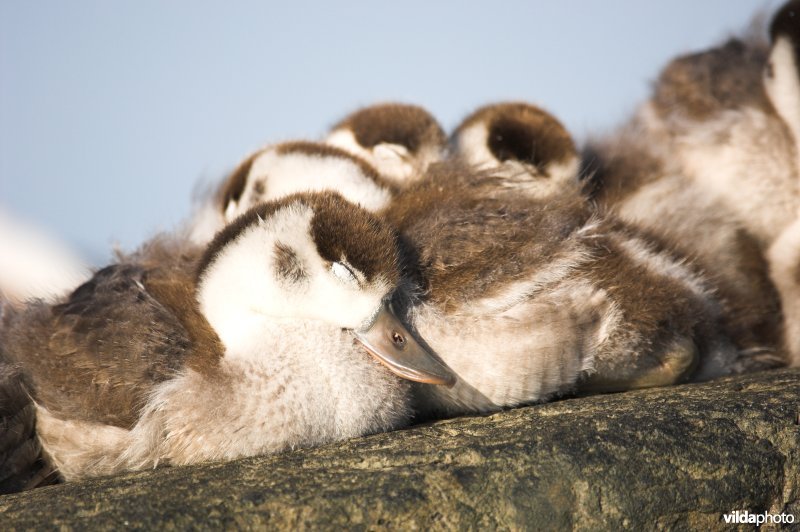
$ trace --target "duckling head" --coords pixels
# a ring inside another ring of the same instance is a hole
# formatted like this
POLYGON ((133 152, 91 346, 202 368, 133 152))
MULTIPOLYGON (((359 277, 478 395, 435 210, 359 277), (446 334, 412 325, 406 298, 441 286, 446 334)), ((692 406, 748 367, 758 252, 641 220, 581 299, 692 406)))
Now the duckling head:
POLYGON ((442 160, 446 145, 446 135, 434 117, 427 111, 419 106, 397 103, 387 103, 369 106, 355 111, 333 126, 326 139, 326 143, 346 150, 368 161, 386 178, 399 185, 406 184, 421 177, 430 164, 442 160))
POLYGON ((524 178, 531 184, 535 183, 536 195, 545 195, 577 180, 579 157, 573 140, 562 124, 549 113, 531 104, 518 102, 494 104, 480 108, 464 119, 452 134, 451 145, 456 157, 477 168, 499 171, 505 175, 524 178))
POLYGON ((437 384, 452 384, 455 378, 450 370, 424 349, 394 315, 390 301, 392 296, 402 283, 395 232, 370 213, 348 202, 338 194, 327 192, 298 194, 252 208, 219 233, 208 247, 199 267, 197 297, 201 310, 222 341, 228 357, 254 356, 248 347, 259 322, 290 324, 310 321, 327 325, 332 331, 349 330, 365 349, 396 374, 406 379, 437 384))
POLYGON ((266 147, 249 156, 230 175, 221 189, 218 200, 225 222, 229 223, 252 207, 263 202, 279 199, 294 193, 305 192, 336 191, 348 200, 370 211, 376 211, 384 207, 392 197, 392 189, 367 162, 341 149, 323 144, 303 141, 292 141, 266 147))

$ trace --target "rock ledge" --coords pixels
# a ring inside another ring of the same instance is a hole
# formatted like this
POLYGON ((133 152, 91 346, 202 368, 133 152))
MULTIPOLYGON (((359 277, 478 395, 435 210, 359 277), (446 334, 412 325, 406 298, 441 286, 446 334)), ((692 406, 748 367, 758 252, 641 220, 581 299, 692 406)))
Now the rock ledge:
POLYGON ((316 448, 233 462, 158 470, 44 488, 0 498, 0 521, 4 530, 54 527, 83 529, 90 527, 162 529, 167 528, 360 528, 515 529, 523 527, 594 530, 671 528, 724 529, 722 514, 737 510, 793 514, 800 523, 800 370, 781 370, 725 379, 708 383, 573 399, 512 410, 485 417, 460 418, 316 448))

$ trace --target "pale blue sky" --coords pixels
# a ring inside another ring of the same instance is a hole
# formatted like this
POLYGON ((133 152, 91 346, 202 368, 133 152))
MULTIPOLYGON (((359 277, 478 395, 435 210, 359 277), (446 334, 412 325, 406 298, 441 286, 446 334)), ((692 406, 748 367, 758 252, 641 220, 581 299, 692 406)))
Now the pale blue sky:
POLYGON ((98 263, 108 259, 112 243, 130 249, 159 229, 168 229, 187 216, 194 184, 219 179, 247 153, 267 142, 291 138, 316 138, 341 116, 361 105, 393 99, 424 105, 449 129, 476 106, 498 100, 523 99, 538 103, 558 116, 578 138, 617 124, 646 96, 650 83, 668 58, 712 44, 745 26, 757 11, 778 6, 778 1, 744 0, 608 1, 404 2, 294 2, 218 1, 0 0, 0 207, 43 226, 98 263))

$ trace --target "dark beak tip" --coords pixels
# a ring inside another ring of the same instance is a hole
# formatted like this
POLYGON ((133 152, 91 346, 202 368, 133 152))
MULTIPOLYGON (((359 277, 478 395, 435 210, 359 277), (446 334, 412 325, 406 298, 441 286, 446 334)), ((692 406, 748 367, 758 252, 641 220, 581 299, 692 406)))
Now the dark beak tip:
POLYGON ((452 375, 445 377, 441 383, 441 385, 442 385, 448 388, 453 388, 455 385, 457 381, 457 377, 453 375, 452 375))

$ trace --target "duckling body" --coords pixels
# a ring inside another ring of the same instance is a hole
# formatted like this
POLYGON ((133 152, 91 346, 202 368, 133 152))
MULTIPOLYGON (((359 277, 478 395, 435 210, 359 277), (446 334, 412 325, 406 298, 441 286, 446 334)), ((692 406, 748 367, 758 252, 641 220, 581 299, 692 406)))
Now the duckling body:
POLYGON ((36 436, 35 425, 36 421, 35 406, 23 384, 24 377, 18 368, 5 362, 6 358, 0 346, 0 495, 21 491, 55 483, 58 479, 58 475, 42 456, 41 444, 36 436))
MULTIPOLYGON (((182 464, 278 451, 398 427, 408 420, 408 383, 371 358, 357 339, 379 356, 384 345, 373 340, 387 297, 400 284, 393 233, 368 213, 331 194, 295 196, 251 210, 217 237, 199 260, 199 277, 171 268, 120 263, 103 269, 59 304, 33 303, 4 317, 2 333, 6 363, 21 367, 30 383, 37 410, 37 433, 45 451, 67 480, 169 463, 182 464)), ((404 355, 417 353, 414 338, 404 339, 404 355)), ((393 334, 407 334, 399 323, 391 323, 393 334)))
POLYGON ((701 276, 620 224, 596 217, 575 188, 544 199, 531 199, 513 191, 502 193, 496 176, 456 164, 433 166, 424 180, 402 193, 385 213, 415 251, 424 288, 418 300, 409 303, 409 320, 423 339, 460 377, 453 389, 421 389, 422 410, 435 415, 491 410, 546 399, 578 388, 608 391, 667 384, 691 378, 708 378, 728 372, 737 357, 737 350, 716 328, 718 308, 701 276))
POLYGON ((697 265, 711 281, 724 307, 729 330, 743 350, 755 353, 768 365, 800 361, 800 312, 796 307, 800 288, 793 273, 800 261, 800 223, 795 222, 800 204, 797 129, 793 124, 800 120, 800 90, 792 43, 800 41, 797 35, 798 2, 788 2, 775 16, 771 25, 772 45, 757 36, 732 40, 716 48, 676 59, 663 70, 651 98, 629 124, 607 138, 591 141, 583 154, 591 198, 621 218, 654 234, 697 265))
POLYGON ((578 153, 568 134, 552 116, 526 103, 485 106, 466 119, 453 135, 455 160, 432 167, 423 180, 400 193, 385 214, 401 231, 417 257, 424 289, 408 318, 426 341, 460 377, 455 388, 422 390, 432 412, 462 413, 541 400, 570 390, 609 391, 661 385, 785 365, 780 307, 761 248, 734 214, 679 174, 673 175, 645 149, 638 135, 608 143, 619 151, 591 153, 593 165, 581 169, 591 175, 588 202, 584 182, 578 182, 578 153))
MULTIPOLYGON (((800 119, 786 116, 800 112, 799 104, 779 101, 778 90, 768 90, 777 82, 787 86, 793 67, 785 58, 774 58, 768 43, 758 36, 744 39, 733 39, 716 48, 675 59, 662 72, 651 99, 641 109, 636 120, 641 134, 646 135, 660 155, 675 159, 674 165, 707 195, 718 199, 734 212, 759 242, 768 246, 796 217, 800 202, 799 143, 793 131, 800 119)), ((782 39, 777 45, 782 48, 785 43, 782 39)))
POLYGON ((702 186, 682 173, 669 158, 662 156, 659 144, 642 135, 637 127, 629 125, 611 138, 592 143, 587 149, 585 159, 591 176, 589 197, 613 216, 643 231, 677 255, 682 257, 705 277, 723 308, 722 312, 728 329, 741 349, 778 363, 786 360, 780 299, 770 276, 770 267, 762 244, 735 212, 722 200, 706 193, 702 186))

